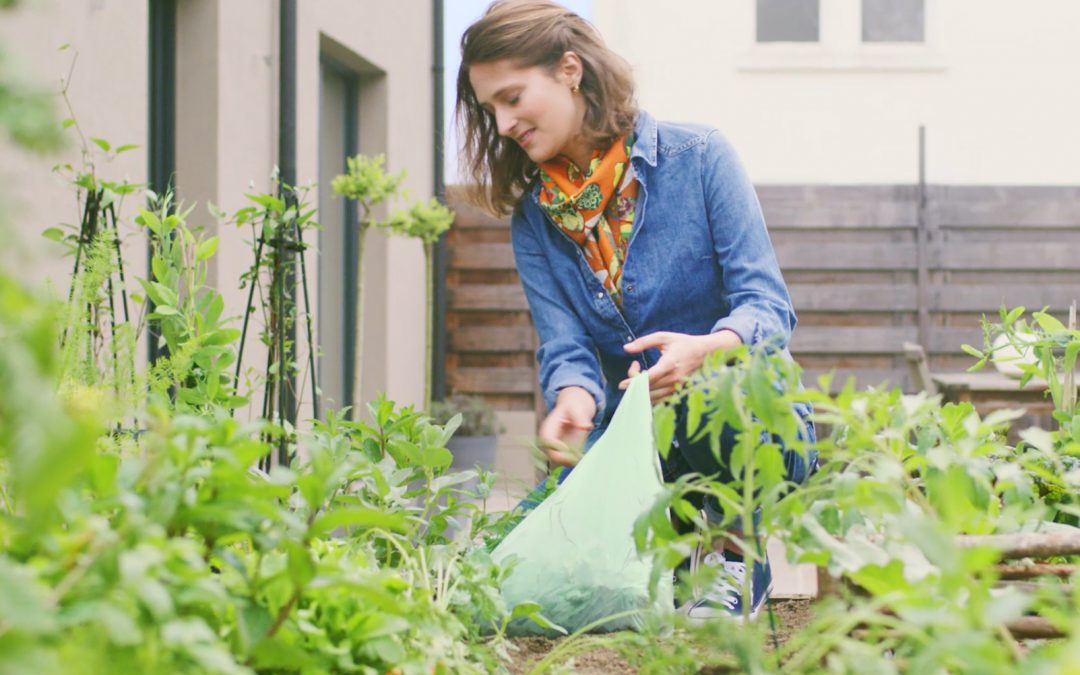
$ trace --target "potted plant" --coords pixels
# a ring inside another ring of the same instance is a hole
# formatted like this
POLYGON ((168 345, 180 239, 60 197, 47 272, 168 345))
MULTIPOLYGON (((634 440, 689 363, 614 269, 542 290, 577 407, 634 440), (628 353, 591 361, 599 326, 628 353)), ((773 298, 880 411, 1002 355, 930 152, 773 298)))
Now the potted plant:
POLYGON ((452 468, 459 470, 473 469, 478 466, 487 472, 494 469, 498 434, 502 431, 493 408, 480 397, 457 394, 450 397, 433 403, 431 407, 431 415, 438 424, 445 424, 456 415, 461 414, 461 423, 453 437, 448 441, 448 448, 453 456, 452 468))

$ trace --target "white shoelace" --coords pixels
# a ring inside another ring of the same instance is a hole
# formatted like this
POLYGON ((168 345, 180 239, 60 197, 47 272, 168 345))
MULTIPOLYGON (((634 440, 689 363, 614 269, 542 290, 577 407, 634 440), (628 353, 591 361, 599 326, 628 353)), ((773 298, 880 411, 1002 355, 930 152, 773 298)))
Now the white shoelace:
POLYGON ((727 562, 722 555, 716 552, 709 552, 702 560, 702 564, 712 567, 721 567, 712 586, 705 593, 705 600, 722 604, 729 609, 734 609, 739 594, 745 577, 746 568, 744 562, 727 562))

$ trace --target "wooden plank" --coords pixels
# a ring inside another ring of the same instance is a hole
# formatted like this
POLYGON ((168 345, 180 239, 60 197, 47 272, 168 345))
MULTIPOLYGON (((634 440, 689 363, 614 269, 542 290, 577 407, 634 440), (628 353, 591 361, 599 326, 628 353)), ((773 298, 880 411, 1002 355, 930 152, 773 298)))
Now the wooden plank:
POLYGON ((1047 284, 1043 285, 1015 285, 1007 283, 998 283, 982 285, 961 285, 957 284, 936 286, 932 291, 931 311, 966 312, 984 312, 992 314, 992 321, 1003 304, 1010 309, 1021 305, 1032 310, 1048 306, 1052 309, 1064 309, 1075 299, 1080 298, 1080 280, 1074 285, 1047 284))
POLYGON ((1026 558, 1044 558, 1056 556, 1067 556, 1080 554, 1080 530, 1064 527, 1062 531, 1013 533, 988 535, 956 535, 954 539, 961 547, 989 547, 1000 551, 1002 560, 1014 560, 1026 558))
POLYGON ((515 269, 515 264, 511 244, 506 243, 498 244, 471 244, 467 246, 454 248, 450 251, 449 264, 450 269, 515 269))
MULTIPOLYGON (((868 326, 835 325, 831 326, 801 326, 796 329, 790 347, 795 356, 814 355, 902 355, 904 341, 915 342, 918 338, 917 327, 912 325, 904 326, 868 326)), ((967 343, 980 349, 983 342, 981 327, 953 327, 931 326, 928 345, 923 345, 929 353, 942 354, 962 354, 961 345, 967 343)))
POLYGON ((535 348, 535 330, 530 326, 464 326, 452 330, 449 334, 451 349, 458 352, 511 352, 526 351, 531 353, 535 348))
POLYGON ((866 285, 844 284, 790 284, 789 289, 796 312, 819 311, 879 311, 883 312, 904 311, 916 311, 916 294, 915 287, 911 285, 866 285))
POLYGON ((937 204, 937 216, 941 224, 946 227, 999 226, 1024 227, 1075 227, 1080 224, 1080 188, 1073 186, 937 186, 931 196, 937 204))
POLYGON ((448 372, 448 384, 452 392, 475 394, 485 393, 498 394, 529 394, 534 391, 535 368, 459 368, 448 372))
MULTIPOLYGON (((982 329, 978 327, 934 326, 930 329, 929 344, 924 346, 929 353, 942 354, 949 354, 962 353, 961 345, 966 343, 980 349, 983 343, 982 329)), ((974 364, 976 359, 972 358, 970 363, 974 364)))
POLYGON ((775 248, 782 270, 913 270, 916 265, 916 248, 914 243, 839 243, 812 247, 799 243, 777 243, 775 248))
POLYGON ((834 393, 840 390, 845 384, 849 377, 855 377, 857 388, 864 388, 874 386, 879 386, 886 383, 891 387, 902 387, 907 391, 910 387, 907 369, 859 369, 843 368, 833 369, 809 368, 803 371, 802 382, 809 387, 818 387, 818 377, 830 373, 834 373, 830 386, 830 392, 834 393))
POLYGON ((862 186, 765 185, 761 185, 756 188, 769 229, 798 228, 881 228, 914 227, 916 223, 916 195, 913 187, 908 185, 862 186))
POLYGON ((447 186, 447 204, 455 213, 455 220, 453 226, 467 229, 476 228, 510 228, 510 216, 496 216, 488 213, 468 202, 465 195, 466 189, 463 185, 447 186))
POLYGON ((1019 244, 1014 242, 988 243, 966 243, 961 246, 947 247, 939 251, 936 268, 948 270, 992 270, 996 271, 1019 270, 1049 271, 1054 270, 1080 270, 1080 252, 1076 246, 1061 242, 1043 241, 1044 242, 1019 244))
POLYGON ((528 304, 521 285, 480 285, 474 284, 460 286, 449 289, 449 306, 451 310, 498 311, 528 311, 528 304))
POLYGON ((917 330, 915 326, 811 326, 797 328, 794 333, 790 347, 793 354, 888 354, 901 353, 903 343, 917 340, 917 330))

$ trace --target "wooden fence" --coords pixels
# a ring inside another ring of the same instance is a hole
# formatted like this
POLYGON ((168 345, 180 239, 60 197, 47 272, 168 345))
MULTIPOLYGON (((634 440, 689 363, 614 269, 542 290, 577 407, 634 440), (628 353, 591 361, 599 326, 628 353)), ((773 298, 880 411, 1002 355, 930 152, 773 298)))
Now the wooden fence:
MULTIPOLYGON (((1080 296, 1080 187, 1006 187, 928 186, 923 194, 917 186, 759 186, 758 191, 770 233, 800 321, 790 347, 810 379, 834 370, 839 381, 854 375, 862 386, 887 381, 911 390, 901 345, 907 340, 925 345, 932 369, 964 369, 973 361, 959 349, 962 343, 981 344, 980 316, 996 317, 1000 306, 1050 307, 1059 313, 1080 296)), ((507 219, 493 219, 463 204, 453 189, 448 199, 458 215, 449 239, 447 384, 450 392, 481 394, 502 409, 533 409, 535 404, 534 336, 525 299, 514 270, 507 219)))

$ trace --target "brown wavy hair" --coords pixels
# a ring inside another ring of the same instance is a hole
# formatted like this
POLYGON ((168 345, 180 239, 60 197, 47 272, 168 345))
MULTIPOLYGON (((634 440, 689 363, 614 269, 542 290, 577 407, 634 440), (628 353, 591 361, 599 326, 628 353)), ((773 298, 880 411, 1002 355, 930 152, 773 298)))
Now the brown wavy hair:
POLYGON ((573 51, 582 60, 583 72, 579 87, 586 106, 583 134, 593 147, 604 148, 633 129, 637 113, 632 72, 628 63, 609 48, 593 25, 559 4, 546 0, 499 0, 491 5, 483 16, 466 30, 461 41, 462 60, 458 75, 456 118, 461 131, 463 160, 473 187, 467 192, 469 200, 492 213, 504 215, 513 208, 537 173, 537 167, 518 144, 498 134, 494 117, 480 106, 469 78, 471 65, 508 59, 519 67, 545 67, 553 74, 566 51, 573 51))

